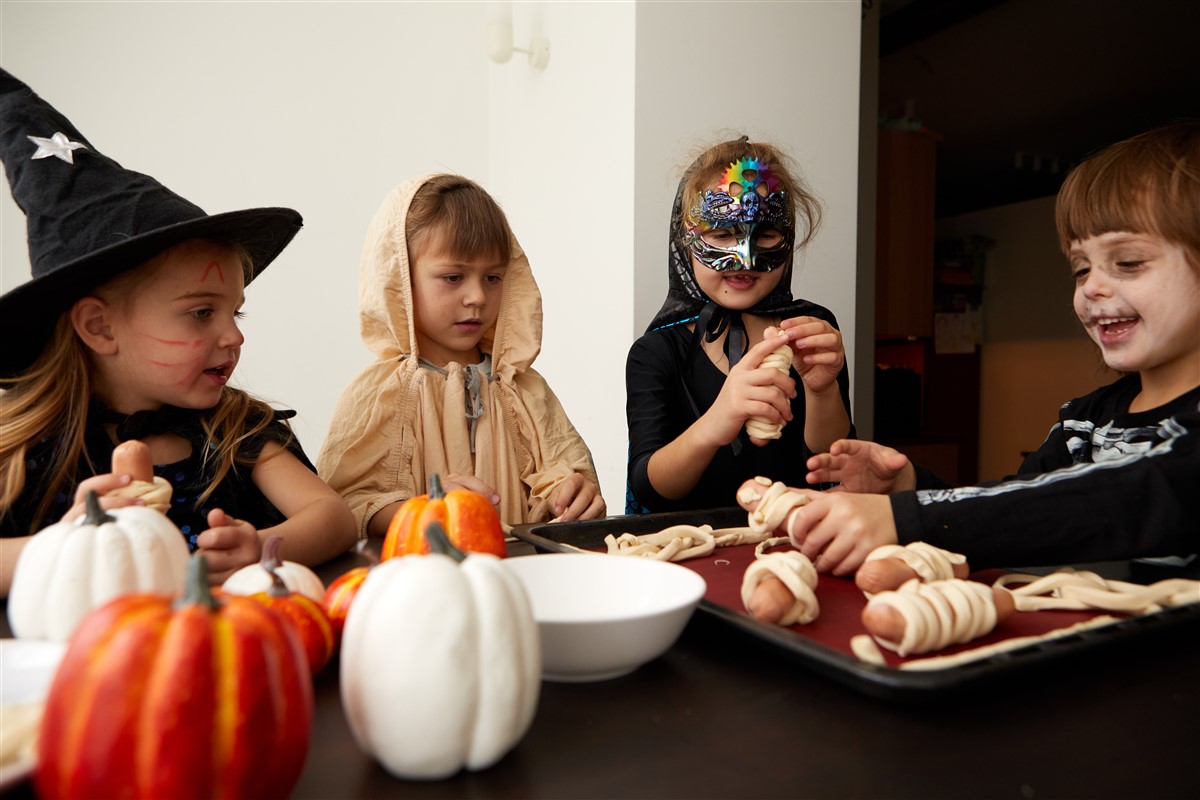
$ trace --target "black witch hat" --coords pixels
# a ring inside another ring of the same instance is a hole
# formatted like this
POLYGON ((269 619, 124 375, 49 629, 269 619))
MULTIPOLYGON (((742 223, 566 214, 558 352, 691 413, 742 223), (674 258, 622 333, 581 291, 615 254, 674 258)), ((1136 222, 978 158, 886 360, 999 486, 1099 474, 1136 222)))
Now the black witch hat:
POLYGON ((0 69, 0 151, 14 199, 26 215, 32 279, 0 296, 0 377, 11 377, 29 368, 43 349, 60 314, 99 285, 176 244, 195 239, 240 245, 248 251, 253 268, 247 282, 265 269, 299 231, 303 221, 296 211, 285 208, 260 208, 210 215, 148 176, 127 169, 95 149, 65 117, 7 71, 0 69))

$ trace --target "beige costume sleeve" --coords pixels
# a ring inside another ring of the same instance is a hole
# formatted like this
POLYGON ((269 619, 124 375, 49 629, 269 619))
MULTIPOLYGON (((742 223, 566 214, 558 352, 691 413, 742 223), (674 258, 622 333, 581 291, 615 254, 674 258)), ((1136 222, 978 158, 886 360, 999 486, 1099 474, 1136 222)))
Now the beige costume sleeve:
MULTIPOLYGON (((514 404, 514 413, 520 438, 526 446, 531 460, 523 472, 522 481, 528 487, 531 510, 543 504, 563 480, 578 471, 594 484, 599 483, 590 451, 570 420, 561 404, 545 380, 536 370, 530 368, 516 378, 518 395, 514 404)), ((547 508, 542 518, 530 521, 542 521, 554 515, 547 508)))
POLYGON ((401 422, 412 417, 412 412, 404 406, 413 402, 414 393, 405 390, 404 375, 398 372, 395 363, 376 362, 364 369, 344 390, 335 408, 331 425, 317 462, 319 475, 346 500, 359 525, 360 537, 366 537, 367 524, 374 514, 386 505, 418 494, 409 468, 414 443, 411 429, 401 422))

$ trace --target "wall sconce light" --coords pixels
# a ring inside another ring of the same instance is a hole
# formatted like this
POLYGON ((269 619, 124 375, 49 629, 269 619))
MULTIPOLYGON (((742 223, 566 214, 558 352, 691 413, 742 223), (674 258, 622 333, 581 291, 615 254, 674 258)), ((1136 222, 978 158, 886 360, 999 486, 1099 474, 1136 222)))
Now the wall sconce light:
POLYGON ((510 18, 492 20, 487 23, 486 36, 486 47, 489 58, 499 64, 507 63, 511 58, 514 51, 528 54, 530 66, 536 69, 543 69, 547 66, 550 56, 550 44, 547 38, 536 36, 532 37, 529 48, 514 47, 513 42, 512 22, 510 18))

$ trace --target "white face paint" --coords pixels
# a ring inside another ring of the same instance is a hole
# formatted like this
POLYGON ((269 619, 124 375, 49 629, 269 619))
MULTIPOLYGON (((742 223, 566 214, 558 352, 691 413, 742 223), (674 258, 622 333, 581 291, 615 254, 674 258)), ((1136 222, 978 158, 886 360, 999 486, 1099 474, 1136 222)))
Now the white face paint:
POLYGON ((1106 365, 1117 371, 1142 373, 1144 380, 1165 374, 1173 375, 1188 371, 1200 372, 1200 272, 1187 261, 1184 248, 1153 235, 1124 232, 1110 232, 1072 243, 1069 258, 1075 282, 1074 309, 1085 330, 1101 349, 1106 365))

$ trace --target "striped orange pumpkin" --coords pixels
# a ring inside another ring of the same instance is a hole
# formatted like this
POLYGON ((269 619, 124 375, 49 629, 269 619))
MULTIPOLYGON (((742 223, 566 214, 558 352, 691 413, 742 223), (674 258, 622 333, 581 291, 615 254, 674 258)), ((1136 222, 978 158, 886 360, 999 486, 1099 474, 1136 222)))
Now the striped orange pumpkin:
POLYGON ((259 565, 270 577, 270 585, 265 591, 253 593, 250 597, 275 611, 285 618, 297 633, 311 670, 312 675, 316 675, 328 662, 334 653, 335 641, 330 620, 319 602, 303 593, 290 590, 284 581, 279 571, 282 561, 277 554, 283 537, 270 536, 263 547, 263 556, 259 565))
POLYGON ((121 596, 88 614, 75 632, 48 693, 39 740, 35 787, 41 797, 167 798, 286 797, 298 779, 306 756, 313 708, 312 683, 308 665, 296 635, 276 613, 248 597, 226 596, 217 601, 208 590, 204 557, 190 559, 183 599, 149 593, 121 596))

